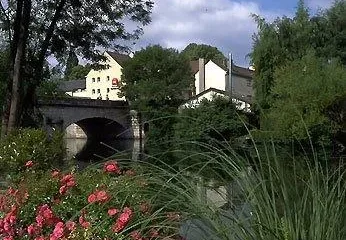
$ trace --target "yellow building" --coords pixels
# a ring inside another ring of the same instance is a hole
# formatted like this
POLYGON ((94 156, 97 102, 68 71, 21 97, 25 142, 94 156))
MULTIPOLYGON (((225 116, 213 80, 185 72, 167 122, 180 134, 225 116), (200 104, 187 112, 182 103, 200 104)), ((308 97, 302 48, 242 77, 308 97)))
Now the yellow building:
POLYGON ((127 55, 121 54, 120 53, 105 51, 104 55, 108 60, 104 63, 110 66, 106 69, 100 70, 91 70, 86 77, 86 85, 85 97, 93 99, 112 100, 125 100, 124 96, 121 98, 117 95, 120 93, 119 86, 120 81, 121 83, 122 67, 124 62, 131 58, 127 55))

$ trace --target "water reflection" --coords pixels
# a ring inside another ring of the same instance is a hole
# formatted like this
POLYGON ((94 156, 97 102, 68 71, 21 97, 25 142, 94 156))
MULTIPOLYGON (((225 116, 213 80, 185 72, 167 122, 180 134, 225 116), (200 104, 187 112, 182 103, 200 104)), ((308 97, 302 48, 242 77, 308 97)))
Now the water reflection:
POLYGON ((134 140, 116 139, 112 140, 96 141, 84 139, 70 138, 65 139, 66 145, 67 158, 69 159, 74 158, 79 163, 88 163, 101 161, 107 158, 112 156, 117 153, 122 153, 127 154, 129 158, 136 159, 138 155, 139 147, 138 141, 134 140))

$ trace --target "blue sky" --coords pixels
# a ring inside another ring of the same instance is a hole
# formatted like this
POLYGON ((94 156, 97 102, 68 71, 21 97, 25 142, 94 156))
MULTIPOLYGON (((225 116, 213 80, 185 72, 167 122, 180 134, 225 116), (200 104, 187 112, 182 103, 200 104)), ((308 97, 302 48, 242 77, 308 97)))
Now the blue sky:
MULTIPOLYGON (((212 45, 217 47, 226 55, 231 52, 237 65, 248 66, 249 59, 245 57, 251 51, 252 41, 251 37, 257 30, 256 25, 250 15, 254 13, 271 20, 282 15, 293 16, 296 9, 297 0, 210 0, 153 0, 155 5, 153 11, 151 24, 144 27, 144 34, 137 43, 133 45, 133 50, 138 50, 150 44, 159 44, 165 47, 172 47, 181 50, 189 43, 194 42, 212 45)), ((306 0, 306 4, 312 12, 316 12, 320 8, 325 8, 331 5, 334 0, 306 0)))

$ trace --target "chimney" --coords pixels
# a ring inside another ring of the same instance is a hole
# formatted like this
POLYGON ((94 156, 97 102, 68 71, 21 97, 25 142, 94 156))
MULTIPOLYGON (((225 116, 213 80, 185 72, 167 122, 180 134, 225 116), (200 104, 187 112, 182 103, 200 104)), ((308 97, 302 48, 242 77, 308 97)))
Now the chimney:
POLYGON ((199 92, 197 94, 204 91, 205 89, 205 59, 201 58, 199 58, 199 92))

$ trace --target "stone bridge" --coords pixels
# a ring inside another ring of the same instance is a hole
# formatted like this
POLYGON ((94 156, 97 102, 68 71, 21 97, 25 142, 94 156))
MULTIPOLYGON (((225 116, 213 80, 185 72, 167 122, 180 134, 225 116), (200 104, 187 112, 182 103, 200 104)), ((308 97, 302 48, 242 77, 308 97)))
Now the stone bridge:
POLYGON ((38 107, 43 117, 43 122, 46 129, 50 133, 54 128, 64 131, 69 126, 74 123, 76 124, 84 131, 88 138, 98 139, 113 138, 134 138, 134 133, 132 125, 135 121, 130 112, 130 108, 127 102, 123 101, 117 101, 99 100, 76 98, 65 98, 61 99, 40 99, 38 102, 38 107))

